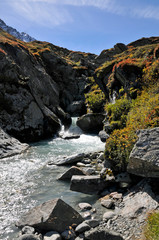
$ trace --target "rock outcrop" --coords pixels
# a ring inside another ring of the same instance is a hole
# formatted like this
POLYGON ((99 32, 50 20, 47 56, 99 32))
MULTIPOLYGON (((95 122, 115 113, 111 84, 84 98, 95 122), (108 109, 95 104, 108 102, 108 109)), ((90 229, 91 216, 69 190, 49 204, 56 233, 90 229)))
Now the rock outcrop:
POLYGON ((55 199, 46 202, 32 209, 21 218, 21 220, 15 225, 21 228, 27 225, 27 226, 31 226, 37 229, 41 232, 57 231, 57 232, 61 233, 66 230, 65 229, 73 224, 80 224, 83 220, 83 219, 80 214, 76 211, 70 206, 60 199, 55 199))
POLYGON ((70 123, 70 117, 64 112, 69 108, 71 113, 75 110, 77 113, 85 111, 83 106, 84 98, 84 91, 88 76, 94 68, 93 61, 96 55, 70 51, 45 42, 35 41, 28 43, 23 42, 8 34, 0 28, 0 106, 0 127, 10 134, 24 142, 30 142, 53 136, 60 128, 60 121, 68 126, 70 123))
POLYGON ((159 177, 159 128, 152 128, 154 129, 139 130, 137 133, 138 136, 138 140, 135 145, 130 155, 129 161, 127 169, 128 172, 133 174, 145 177, 159 177))
POLYGON ((0 128, 0 158, 4 158, 13 156, 17 154, 19 154, 23 152, 29 148, 29 145, 27 144, 23 144, 21 143, 16 139, 12 137, 7 134, 0 128))

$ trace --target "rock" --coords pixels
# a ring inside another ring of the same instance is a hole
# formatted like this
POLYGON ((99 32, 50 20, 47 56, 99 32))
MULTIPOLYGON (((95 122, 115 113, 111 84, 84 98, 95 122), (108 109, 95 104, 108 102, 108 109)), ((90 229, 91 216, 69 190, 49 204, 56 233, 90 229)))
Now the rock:
POLYGON ((127 171, 130 173, 144 177, 151 177, 158 178, 159 176, 159 127, 157 128, 143 130, 139 130, 137 133, 138 139, 130 155, 127 171))
POLYGON ((92 209, 92 206, 88 203, 79 203, 78 205, 81 210, 88 210, 92 209))
POLYGON ((114 45, 114 48, 117 53, 117 54, 122 53, 122 52, 127 50, 128 48, 125 44, 121 43, 116 43, 118 44, 114 45))
POLYGON ((111 199, 107 199, 109 200, 103 200, 101 201, 101 205, 108 209, 111 209, 113 207, 114 203, 111 199))
POLYGON ((123 202, 124 206, 120 213, 120 215, 133 219, 134 218, 138 218, 138 222, 140 218, 140 222, 141 220, 141 218, 145 221, 148 211, 149 212, 154 210, 159 206, 157 201, 155 200, 155 196, 151 189, 150 185, 143 180, 133 189, 131 191, 128 195, 123 198, 123 202))
POLYGON ((62 235, 62 239, 69 240, 74 240, 76 236, 76 234, 73 228, 72 227, 68 227, 70 228, 68 229, 63 232, 62 231, 61 237, 62 235))
POLYGON ((87 168, 85 167, 84 171, 87 175, 91 175, 95 174, 95 169, 93 168, 87 168))
POLYGON ((86 164, 82 163, 83 162, 79 162, 75 165, 78 167, 84 167, 82 168, 86 167, 86 164))
POLYGON ((76 227, 75 232, 80 233, 82 233, 86 231, 90 230, 91 227, 85 222, 84 222, 80 224, 76 227))
POLYGON ((115 182, 119 183, 119 185, 122 189, 123 188, 129 187, 132 182, 131 177, 130 179, 130 174, 126 172, 122 172, 124 173, 121 173, 115 176, 115 182))
POLYGON ((21 234, 34 234, 35 233, 35 229, 34 228, 29 226, 24 226, 26 227, 23 227, 21 232, 23 233, 21 234))
POLYGON ((100 221, 95 219, 91 219, 89 220, 85 220, 84 222, 88 224, 91 228, 94 228, 98 226, 100 222, 98 222, 100 221))
POLYGON ((84 101, 80 100, 82 101, 75 101, 73 102, 69 105, 68 106, 66 110, 67 112, 71 114, 71 116, 79 116, 85 113, 86 113, 86 107, 84 101))
POLYGON ((67 180, 72 178, 73 175, 87 175, 83 170, 77 167, 73 166, 70 168, 57 179, 60 180, 66 180, 67 178, 67 180))
POLYGON ((27 226, 31 226, 43 232, 56 231, 60 233, 62 233, 66 228, 74 223, 76 224, 80 224, 83 220, 83 219, 80 214, 76 211, 70 206, 60 199, 54 199, 49 201, 48 201, 32 209, 22 217, 20 221, 16 223, 16 226, 20 228, 27 225, 27 226))
POLYGON ((77 238, 74 239, 76 240, 84 240, 84 234, 80 234, 77 238))
POLYGON ((114 199, 119 200, 117 199, 122 199, 123 196, 122 193, 112 192, 111 194, 110 192, 110 197, 112 197, 114 199))
POLYGON ((17 154, 23 153, 23 152, 29 148, 29 145, 27 144, 23 144, 16 139, 10 136, 6 133, 0 128, 0 158, 4 158, 16 155, 17 154))
POLYGON ((65 133, 62 135, 60 135, 61 138, 67 140, 73 139, 77 139, 80 138, 80 135, 71 133, 65 133))
POLYGON ((92 218, 92 213, 90 211, 86 211, 81 213, 82 217, 86 220, 88 220, 92 218))
POLYGON ((117 214, 113 211, 108 211, 104 213, 103 216, 103 221, 104 221, 114 218, 116 215, 117 214))
POLYGON ((19 236, 19 240, 41 240, 37 235, 31 234, 25 234, 20 237, 19 236))
POLYGON ((61 237, 59 233, 54 231, 50 231, 52 232, 47 232, 44 236, 43 240, 61 240, 61 237))
POLYGON ((78 118, 77 122, 77 126, 79 126, 83 131, 88 132, 88 133, 102 130, 103 126, 103 121, 105 117, 104 114, 96 113, 89 113, 84 115, 79 118, 78 118))
POLYGON ((55 161, 48 163, 50 164, 59 165, 57 166, 64 165, 69 165, 77 162, 82 160, 85 156, 88 156, 84 153, 79 153, 81 154, 76 154, 69 157, 65 157, 61 159, 56 159, 55 161))
POLYGON ((84 193, 89 194, 97 194, 107 187, 112 184, 112 181, 105 181, 100 178, 100 176, 73 176, 71 179, 71 181, 70 190, 84 193))
POLYGON ((101 226, 99 226, 86 232, 85 233, 85 240, 105 240, 103 239, 110 240, 123 240, 122 236, 119 234, 109 230, 101 226))
POLYGON ((99 133, 99 136, 102 142, 106 142, 106 141, 109 137, 109 135, 103 130, 102 129, 99 133))
POLYGON ((104 153, 100 153, 98 157, 98 159, 102 160, 103 162, 104 158, 104 153))

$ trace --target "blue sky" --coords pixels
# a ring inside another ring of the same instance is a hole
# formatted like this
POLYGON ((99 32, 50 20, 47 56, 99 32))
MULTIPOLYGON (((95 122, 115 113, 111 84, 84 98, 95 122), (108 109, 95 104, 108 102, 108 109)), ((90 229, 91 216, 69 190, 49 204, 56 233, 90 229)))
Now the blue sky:
POLYGON ((159 36, 159 0, 78 0, 0 0, 0 18, 6 22, 6 24, 15 28, 21 32, 26 32, 38 40, 47 41, 59 46, 67 48, 71 50, 77 50, 99 54, 104 49, 112 48, 117 42, 121 42, 127 44, 142 37, 159 36))

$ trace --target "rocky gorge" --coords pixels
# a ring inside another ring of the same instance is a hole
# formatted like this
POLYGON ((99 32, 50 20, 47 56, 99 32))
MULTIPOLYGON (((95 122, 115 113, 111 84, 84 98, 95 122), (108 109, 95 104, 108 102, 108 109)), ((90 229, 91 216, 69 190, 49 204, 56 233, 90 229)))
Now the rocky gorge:
MULTIPOLYGON (((71 191, 93 195, 97 198, 94 204, 90 204, 89 200, 85 202, 81 202, 74 208, 58 197, 41 203, 37 206, 30 206, 15 224, 22 230, 18 239, 74 239, 78 240, 83 239, 145 239, 144 232, 148 214, 159 209, 159 193, 157 188, 159 172, 159 149, 158 144, 159 140, 158 109, 159 98, 158 93, 158 47, 159 41, 158 37, 138 40, 128 45, 118 43, 111 49, 105 50, 98 56, 94 54, 71 51, 46 42, 34 41, 26 43, 17 39, 0 28, 0 125, 1 129, 0 136, 1 161, 6 158, 3 163, 7 170, 7 160, 9 166, 10 156, 15 165, 14 155, 22 153, 36 142, 50 138, 55 143, 53 147, 56 151, 56 140, 72 144, 76 142, 78 148, 73 155, 67 150, 68 146, 62 149, 63 155, 59 152, 53 158, 51 150, 44 168, 46 172, 66 167, 61 175, 57 177, 57 182, 69 182, 71 191), (67 131, 71 125, 73 116, 78 116, 77 125, 83 132, 76 133, 67 131), (88 146, 83 140, 86 153, 80 144, 82 136, 87 137, 88 146), (95 134, 95 140, 90 142, 93 147, 89 146, 89 134, 95 134), (145 118, 140 121, 140 115, 136 116, 134 112, 138 109, 145 118), (65 132, 59 132, 63 124, 65 132), (101 144, 97 139, 98 132, 101 139, 101 144), (142 110, 145 103, 148 110, 142 110)), ((50 178, 47 185, 51 184, 50 178)), ((25 164, 29 160, 25 159, 25 164)), ((39 178, 38 173, 35 177, 39 178)))

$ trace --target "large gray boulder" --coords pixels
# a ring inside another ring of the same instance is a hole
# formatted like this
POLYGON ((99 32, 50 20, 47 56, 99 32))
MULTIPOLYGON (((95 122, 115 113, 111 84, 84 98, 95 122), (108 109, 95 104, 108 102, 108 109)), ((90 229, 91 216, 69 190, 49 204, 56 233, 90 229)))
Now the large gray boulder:
POLYGON ((70 206, 60 199, 55 199, 46 202, 40 205, 35 207, 32 209, 21 218, 16 224, 17 227, 21 228, 26 225, 31 226, 37 229, 41 232, 57 231, 57 232, 61 233, 66 230, 65 229, 73 224, 79 224, 84 221, 83 220, 82 216, 75 210, 70 206))
POLYGON ((129 161, 127 169, 128 172, 133 174, 145 177, 159 177, 159 127, 157 128, 142 130, 137 131, 138 139, 130 155, 129 161))
POLYGON ((16 139, 12 137, 7 134, 0 128, 0 158, 4 158, 9 157, 14 155, 19 154, 23 152, 29 148, 29 145, 27 144, 23 144, 16 139))
POLYGON ((77 123, 76 123, 78 127, 79 127, 84 131, 89 133, 92 132, 98 132, 103 129, 103 121, 105 117, 105 115, 100 113, 89 113, 84 115, 79 118, 78 117, 77 123))
POLYGON ((49 163, 50 165, 53 164, 51 165, 56 165, 60 166, 63 165, 69 165, 77 162, 82 160, 84 157, 88 155, 89 154, 81 153, 79 154, 75 154, 68 157, 64 157, 60 159, 57 159, 49 163))
POLYGON ((97 194, 99 193, 109 186, 112 185, 113 180, 107 181, 106 181, 100 178, 100 176, 96 176, 98 175, 94 176, 73 176, 71 179, 71 181, 70 190, 80 192, 87 194, 97 194))

